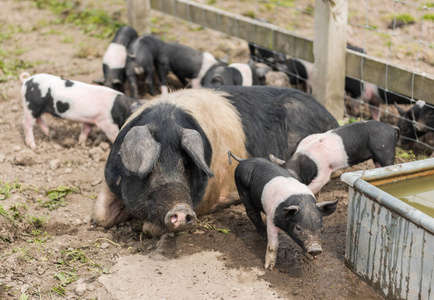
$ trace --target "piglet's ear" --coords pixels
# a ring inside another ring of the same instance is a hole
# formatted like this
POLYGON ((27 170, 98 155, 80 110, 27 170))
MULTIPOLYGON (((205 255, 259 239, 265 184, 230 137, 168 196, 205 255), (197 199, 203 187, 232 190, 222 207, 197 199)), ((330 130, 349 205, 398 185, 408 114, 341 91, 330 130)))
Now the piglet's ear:
POLYGON ((316 204, 317 208, 320 210, 324 217, 331 214, 336 210, 338 202, 338 199, 334 200, 336 201, 327 201, 321 202, 316 204))
POLYGON ((126 135, 122 144, 119 152, 122 162, 127 170, 135 174, 137 174, 142 178, 151 172, 161 152, 161 144, 156 141, 151 134, 148 125, 138 126, 132 128, 126 135))
POLYGON ((182 135, 181 146, 199 167, 201 169, 210 177, 214 177, 214 173, 208 166, 205 161, 204 155, 204 151, 203 142, 202 138, 198 131, 191 129, 185 129, 185 127, 182 131, 182 135))
POLYGON ((291 206, 283 208, 283 212, 287 215, 285 216, 292 216, 298 213, 300 209, 299 206, 293 205, 291 205, 291 206))
POLYGON ((285 161, 276 157, 272 154, 269 154, 269 157, 270 161, 274 163, 282 166, 283 165, 286 163, 285 161))

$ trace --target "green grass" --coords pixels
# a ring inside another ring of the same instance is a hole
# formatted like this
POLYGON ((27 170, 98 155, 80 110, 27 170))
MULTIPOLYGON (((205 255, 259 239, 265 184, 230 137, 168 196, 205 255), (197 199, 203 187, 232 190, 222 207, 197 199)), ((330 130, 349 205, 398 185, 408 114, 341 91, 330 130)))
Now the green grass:
POLYGON ((12 38, 13 37, 18 33, 21 33, 28 32, 20 26, 18 25, 11 24, 6 26, 0 25, 0 43, 1 43, 12 38))
POLYGON ((241 15, 254 19, 255 17, 255 13, 252 11, 248 11, 244 13, 241 15))
POLYGON ((38 199, 42 207, 47 208, 50 210, 58 209, 57 208, 66 206, 67 204, 65 200, 66 195, 73 193, 78 193, 79 191, 78 189, 74 187, 64 186, 60 186, 58 187, 50 190, 45 194, 49 197, 49 201, 45 201, 38 199))
POLYGON ((416 21, 414 17, 412 15, 408 14, 401 14, 396 16, 396 21, 400 21, 404 23, 404 24, 408 24, 413 23, 416 21))
POLYGON ((34 0, 33 2, 36 7, 40 9, 47 9, 59 16, 58 22, 64 24, 72 23, 80 28, 85 33, 102 39, 106 39, 114 35, 119 28, 125 24, 117 20, 114 16, 109 16, 103 9, 84 8, 80 7, 79 3, 75 1, 65 0, 34 0))
POLYGON ((434 13, 428 13, 430 14, 425 14, 423 17, 424 20, 433 21, 434 21, 434 13))

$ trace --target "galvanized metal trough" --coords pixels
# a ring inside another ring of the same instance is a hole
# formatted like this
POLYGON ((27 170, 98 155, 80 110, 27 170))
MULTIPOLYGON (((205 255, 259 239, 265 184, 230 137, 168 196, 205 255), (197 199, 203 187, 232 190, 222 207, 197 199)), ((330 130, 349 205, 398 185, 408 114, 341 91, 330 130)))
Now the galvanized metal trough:
POLYGON ((378 185, 434 174, 434 158, 431 158, 377 169, 344 173, 340 179, 349 185, 349 192, 345 263, 351 270, 389 299, 434 299, 434 219, 426 214, 381 190, 378 185))

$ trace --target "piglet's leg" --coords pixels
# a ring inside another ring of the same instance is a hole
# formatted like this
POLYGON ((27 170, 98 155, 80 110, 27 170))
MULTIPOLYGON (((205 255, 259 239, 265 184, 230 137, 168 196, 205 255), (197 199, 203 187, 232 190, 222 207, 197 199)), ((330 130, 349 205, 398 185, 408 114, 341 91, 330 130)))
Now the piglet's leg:
POLYGON ((36 122, 39 127, 43 133, 47 136, 49 136, 49 129, 46 123, 42 118, 43 117, 40 117, 36 119, 36 122))
POLYGON ((130 217, 121 199, 115 196, 109 189, 107 185, 103 182, 103 186, 94 205, 92 217, 92 221, 94 224, 108 228, 112 227, 120 223, 127 221, 130 217))
POLYGON ((29 113, 25 111, 24 113, 23 124, 24 133, 25 137, 25 141, 26 145, 32 149, 36 149, 36 145, 34 139, 33 131, 33 127, 36 121, 36 119, 29 113))
POLYGON ((100 124, 99 125, 99 126, 104 133, 105 133, 109 140, 113 143, 115 140, 119 132, 119 126, 116 124, 115 124, 108 122, 104 122, 100 124))
POLYGON ((255 226, 262 239, 266 240, 267 236, 267 229, 262 219, 261 213, 254 205, 249 195, 249 193, 241 184, 237 184, 240 197, 245 207, 246 211, 246 212, 249 218, 255 226))
POLYGON ((267 216, 267 229, 268 241, 265 259, 265 266, 266 270, 268 268, 273 269, 276 263, 279 243, 278 236, 280 229, 274 226, 272 218, 272 216, 267 216))
POLYGON ((79 145, 83 147, 87 146, 86 145, 86 141, 89 134, 93 127, 93 125, 87 123, 83 123, 81 132, 79 138, 79 145))

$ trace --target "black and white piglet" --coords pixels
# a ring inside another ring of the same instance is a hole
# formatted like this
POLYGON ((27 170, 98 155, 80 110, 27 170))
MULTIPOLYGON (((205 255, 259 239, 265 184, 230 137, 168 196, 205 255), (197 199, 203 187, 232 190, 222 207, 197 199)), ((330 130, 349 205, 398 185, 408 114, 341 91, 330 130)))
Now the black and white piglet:
POLYGON ((312 191, 305 185, 301 183, 285 169, 263 158, 240 159, 228 150, 230 164, 232 155, 239 163, 235 171, 235 182, 240 197, 245 207, 248 216, 263 239, 268 238, 268 242, 265 259, 265 268, 273 269, 276 263, 279 242, 278 234, 284 232, 290 236, 298 245, 310 255, 315 256, 323 252, 319 239, 323 226, 322 217, 333 213, 337 207, 338 200, 317 203, 312 191), (265 212, 267 216, 267 225, 262 221, 261 212, 265 212))
POLYGON ((33 132, 33 127, 36 122, 45 135, 49 136, 49 128, 41 116, 44 113, 49 113, 55 116, 73 121, 82 122, 83 125, 79 140, 80 145, 85 146, 87 137, 91 130, 93 125, 97 125, 107 136, 112 143, 115 140, 120 128, 130 115, 132 107, 136 105, 138 101, 108 87, 94 85, 76 81, 67 80, 53 75, 42 73, 31 76, 31 78, 29 73, 25 72, 20 75, 20 79, 22 83, 21 93, 24 113, 23 123, 26 145, 33 149, 36 148, 33 132))
POLYGON ((210 52, 202 52, 192 48, 176 43, 166 43, 162 48, 158 58, 157 71, 160 82, 162 94, 168 94, 168 89, 166 79, 167 74, 171 71, 175 74, 184 86, 188 85, 186 79, 191 80, 191 88, 202 88, 201 82, 208 70, 213 66, 220 63, 210 52))
POLYGON ((207 87, 215 87, 223 85, 239 85, 244 86, 261 85, 260 80, 256 72, 255 64, 236 63, 228 65, 215 65, 210 68, 202 80, 202 86, 207 87))
POLYGON ((270 155, 270 160, 282 166, 294 175, 301 182, 307 185, 311 189, 313 193, 317 193, 330 179, 331 173, 337 170, 351 166, 365 161, 372 158, 376 167, 393 165, 395 157, 395 150, 399 135, 399 128, 379 121, 371 120, 372 121, 359 122, 345 125, 331 130, 324 133, 309 135, 300 142, 293 156, 287 162, 270 155))
POLYGON ((132 42, 139 36, 134 28, 127 26, 122 26, 116 33, 112 41, 109 45, 103 57, 103 78, 93 81, 95 83, 115 89, 122 92, 124 91, 124 84, 126 77, 125 69, 127 60, 127 50, 131 42, 132 42))

